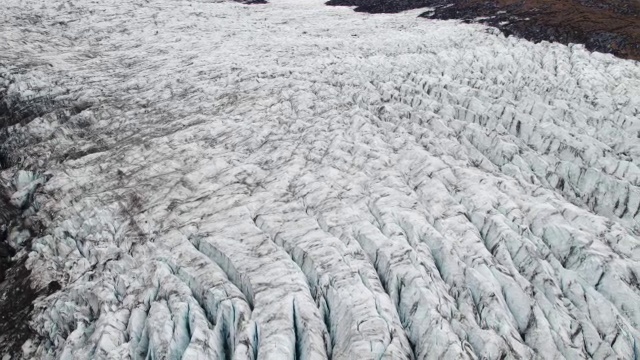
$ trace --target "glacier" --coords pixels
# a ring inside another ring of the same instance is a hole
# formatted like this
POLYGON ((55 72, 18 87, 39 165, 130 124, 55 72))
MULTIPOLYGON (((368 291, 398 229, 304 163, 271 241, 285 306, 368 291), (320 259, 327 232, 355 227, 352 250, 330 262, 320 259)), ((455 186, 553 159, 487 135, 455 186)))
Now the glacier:
POLYGON ((503 35, 484 25, 417 18, 424 10, 372 15, 324 5, 322 0, 272 0, 263 5, 197 0, 6 0, 0 16, 0 97, 15 119, 2 131, 0 185, 10 190, 10 203, 22 211, 23 227, 8 230, 8 242, 26 262, 35 289, 57 282, 61 289, 36 299, 29 324, 35 334, 18 353, 4 354, 4 358, 90 359, 635 359, 640 355, 640 63, 586 50, 581 46, 530 42, 503 35))

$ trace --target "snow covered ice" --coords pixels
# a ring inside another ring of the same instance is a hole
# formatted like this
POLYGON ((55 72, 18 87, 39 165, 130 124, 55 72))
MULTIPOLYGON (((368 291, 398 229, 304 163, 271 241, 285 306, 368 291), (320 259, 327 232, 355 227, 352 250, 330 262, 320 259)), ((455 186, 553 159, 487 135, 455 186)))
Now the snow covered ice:
MULTIPOLYGON (((8 106, 39 106, 35 120, 12 126, 1 148, 13 165, 0 173, 16 192, 10 200, 21 207, 31 196, 44 229, 32 242, 28 263, 35 287, 58 281, 63 289, 36 302, 30 323, 38 335, 23 345, 24 358, 95 359, 527 359, 639 358, 640 344, 640 64, 570 46, 506 38, 488 27, 416 18, 421 10, 389 15, 369 15, 324 5, 322 0, 274 0, 262 6, 231 2, 163 0, 5 0, 0 15, 0 80, 8 106)), ((17 233, 12 244, 18 247, 25 241, 17 233)))

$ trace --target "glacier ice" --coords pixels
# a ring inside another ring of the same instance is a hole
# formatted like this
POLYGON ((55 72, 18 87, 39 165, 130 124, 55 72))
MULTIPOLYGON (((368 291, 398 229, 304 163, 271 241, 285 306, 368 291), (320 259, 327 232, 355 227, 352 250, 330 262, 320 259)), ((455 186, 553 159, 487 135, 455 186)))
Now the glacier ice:
MULTIPOLYGON (((23 358, 278 359, 402 359, 635 358, 640 348, 640 64, 571 45, 533 43, 500 35, 483 26, 416 18, 420 11, 388 15, 357 14, 346 8, 327 7, 319 0, 274 0, 259 6, 213 1, 9 0, 1 14, 0 79, 12 107, 35 106, 4 132, 0 149, 11 165, 0 172, 15 184, 11 202, 16 206, 34 203, 29 210, 45 226, 32 242, 27 264, 38 287, 57 280, 63 289, 36 301, 30 325, 39 335, 23 346, 23 358)), ((15 230, 9 239, 19 249, 28 235, 15 230)))

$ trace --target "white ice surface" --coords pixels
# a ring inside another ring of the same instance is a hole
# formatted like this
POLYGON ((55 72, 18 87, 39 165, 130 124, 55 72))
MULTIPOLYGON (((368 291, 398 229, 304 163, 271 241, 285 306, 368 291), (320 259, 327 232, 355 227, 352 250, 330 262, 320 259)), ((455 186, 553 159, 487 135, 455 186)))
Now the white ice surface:
POLYGON ((45 96, 64 106, 27 124, 13 126, 10 147, 21 168, 46 170, 46 178, 21 178, 14 200, 17 204, 42 181, 36 199, 45 234, 34 241, 28 263, 37 282, 60 281, 62 290, 37 302, 32 325, 39 335, 23 348, 25 357, 75 359, 437 359, 526 359, 637 358, 640 349, 640 68, 637 63, 558 44, 536 44, 500 35, 485 27, 415 18, 418 12, 387 15, 368 15, 323 5, 323 0, 273 0, 267 5, 247 6, 231 2, 160 0, 5 0, 0 15, 0 74, 11 79, 8 100, 23 101, 45 96))

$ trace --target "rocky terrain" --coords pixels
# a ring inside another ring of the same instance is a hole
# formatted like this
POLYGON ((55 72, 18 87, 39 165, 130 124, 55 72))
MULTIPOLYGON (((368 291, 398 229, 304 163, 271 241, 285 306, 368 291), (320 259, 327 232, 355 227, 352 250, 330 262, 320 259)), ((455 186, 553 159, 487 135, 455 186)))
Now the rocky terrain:
POLYGON ((420 16, 436 19, 460 19, 466 22, 477 22, 497 27, 506 35, 515 35, 529 40, 559 42, 565 44, 576 43, 585 45, 588 50, 610 53, 623 58, 640 60, 640 2, 635 0, 481 0, 330 0, 327 4, 357 6, 356 11, 376 13, 393 13, 406 10, 428 7, 432 8, 420 16))
POLYGON ((585 50, 585 46, 527 42, 483 25, 418 18, 425 10, 373 15, 325 5, 323 0, 274 0, 258 6, 232 2, 157 0, 7 0, 0 15, 0 117, 3 121, 0 180, 0 269, 5 279, 0 284, 0 359, 79 359, 634 359, 640 351, 640 71, 639 63, 585 50))

